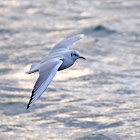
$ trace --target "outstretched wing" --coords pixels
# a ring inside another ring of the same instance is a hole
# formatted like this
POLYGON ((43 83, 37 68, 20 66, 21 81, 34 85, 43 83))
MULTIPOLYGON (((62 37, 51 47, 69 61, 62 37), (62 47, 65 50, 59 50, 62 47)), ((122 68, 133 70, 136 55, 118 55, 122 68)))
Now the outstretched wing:
POLYGON ((54 50, 56 53, 57 50, 62 49, 69 49, 70 46, 75 42, 83 38, 84 36, 84 34, 79 34, 74 36, 68 37, 60 42, 53 47, 55 48, 51 48, 53 49, 49 52, 52 53, 54 50))
POLYGON ((39 77, 36 82, 33 90, 32 93, 30 100, 27 106, 27 109, 33 105, 33 104, 42 94, 54 77, 58 69, 62 63, 62 61, 57 59, 53 59, 51 60, 50 60, 42 64, 39 69, 39 77))

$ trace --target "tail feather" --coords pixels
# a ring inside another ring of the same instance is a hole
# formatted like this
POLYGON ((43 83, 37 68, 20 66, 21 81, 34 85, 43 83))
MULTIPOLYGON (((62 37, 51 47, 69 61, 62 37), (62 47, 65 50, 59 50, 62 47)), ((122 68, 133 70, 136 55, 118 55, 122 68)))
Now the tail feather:
POLYGON ((31 66, 30 71, 25 73, 30 74, 35 72, 38 71, 38 68, 40 64, 40 62, 34 62, 31 66))

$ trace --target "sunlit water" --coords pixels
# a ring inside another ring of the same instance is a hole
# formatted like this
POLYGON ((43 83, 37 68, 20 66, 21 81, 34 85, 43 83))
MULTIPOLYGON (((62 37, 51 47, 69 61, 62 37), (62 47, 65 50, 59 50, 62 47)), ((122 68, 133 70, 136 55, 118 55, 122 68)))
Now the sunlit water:
POLYGON ((53 0, 40 0, 36 1, 22 0, 1 0, 0 3, 0 140, 16 140, 27 139, 44 140, 48 139, 57 140, 140 140, 140 100, 139 96, 140 86, 140 12, 140 0, 120 0, 116 1, 112 0, 74 0, 70 1, 64 0, 57 1, 53 0), (74 44, 72 48, 77 50, 88 60, 78 60, 70 69, 58 72, 54 79, 51 83, 48 88, 30 110, 25 109, 30 98, 32 89, 39 74, 28 75, 24 73, 29 70, 31 63, 42 60, 56 43, 68 36, 81 33, 85 34, 85 38, 74 44))

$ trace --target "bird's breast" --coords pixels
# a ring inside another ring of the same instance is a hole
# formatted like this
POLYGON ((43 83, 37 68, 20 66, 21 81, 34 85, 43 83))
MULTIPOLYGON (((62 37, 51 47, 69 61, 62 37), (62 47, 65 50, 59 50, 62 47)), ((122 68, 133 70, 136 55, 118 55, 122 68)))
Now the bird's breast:
POLYGON ((63 62, 59 68, 58 71, 63 70, 73 65, 74 63, 74 61, 67 59, 69 60, 62 60, 63 62))

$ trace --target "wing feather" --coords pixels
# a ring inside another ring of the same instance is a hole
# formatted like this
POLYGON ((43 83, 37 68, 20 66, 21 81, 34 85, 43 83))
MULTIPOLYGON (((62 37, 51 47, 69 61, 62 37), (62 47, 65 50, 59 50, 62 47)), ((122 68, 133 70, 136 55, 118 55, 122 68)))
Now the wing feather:
POLYGON ((60 60, 51 59, 53 60, 49 61, 48 61, 42 64, 39 69, 39 77, 36 82, 33 90, 32 93, 30 100, 27 106, 27 109, 32 106, 35 101, 41 96, 44 91, 48 86, 50 82, 51 82, 60 66, 62 63, 62 61, 60 60))
POLYGON ((84 34, 77 34, 79 35, 72 36, 65 39, 60 42, 54 46, 54 47, 50 52, 50 53, 55 52, 60 49, 69 49, 70 46, 75 42, 83 38, 84 36, 84 34))

